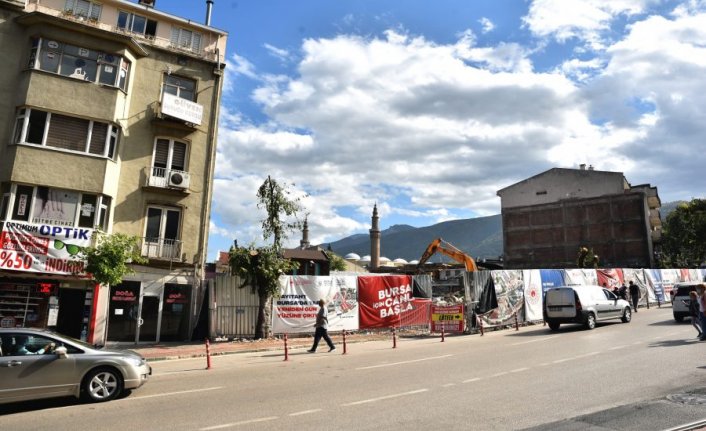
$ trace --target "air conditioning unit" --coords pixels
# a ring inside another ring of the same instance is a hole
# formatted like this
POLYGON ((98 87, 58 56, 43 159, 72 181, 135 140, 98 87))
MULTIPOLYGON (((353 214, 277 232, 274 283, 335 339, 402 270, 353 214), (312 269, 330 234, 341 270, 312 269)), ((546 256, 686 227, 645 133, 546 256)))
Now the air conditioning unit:
POLYGON ((190 180, 189 174, 187 172, 175 171, 170 171, 168 177, 168 182, 170 187, 174 187, 179 188, 188 189, 190 180))

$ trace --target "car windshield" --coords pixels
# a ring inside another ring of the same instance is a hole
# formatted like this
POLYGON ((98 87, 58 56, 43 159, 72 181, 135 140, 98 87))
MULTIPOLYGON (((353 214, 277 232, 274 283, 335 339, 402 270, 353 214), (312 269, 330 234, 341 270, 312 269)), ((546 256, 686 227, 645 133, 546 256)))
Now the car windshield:
POLYGON ((63 338, 78 346, 85 348, 94 349, 100 349, 104 346, 93 345, 81 340, 74 338, 70 336, 50 331, 46 331, 48 336, 54 336, 63 338))

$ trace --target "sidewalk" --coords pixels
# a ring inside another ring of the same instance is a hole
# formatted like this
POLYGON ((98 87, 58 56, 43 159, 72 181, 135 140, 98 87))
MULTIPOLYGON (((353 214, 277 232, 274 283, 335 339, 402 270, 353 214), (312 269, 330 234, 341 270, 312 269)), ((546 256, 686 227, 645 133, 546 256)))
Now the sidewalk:
MULTIPOLYGON (((151 344, 113 343, 108 342, 106 348, 128 349, 137 352, 149 361, 204 357, 206 356, 206 342, 168 342, 151 344)), ((210 343, 209 350, 211 355, 221 355, 252 352, 281 350, 284 355, 284 337, 279 337, 257 340, 244 339, 233 341, 218 341, 210 343)), ((392 343, 391 333, 358 333, 346 335, 346 343, 356 343, 389 339, 392 343)), ((288 337, 287 343, 288 349, 309 349, 313 342, 313 335, 296 335, 288 337)), ((340 348, 343 340, 341 334, 332 334, 331 337, 334 343, 340 348)), ((323 340, 318 347, 328 349, 323 340)))

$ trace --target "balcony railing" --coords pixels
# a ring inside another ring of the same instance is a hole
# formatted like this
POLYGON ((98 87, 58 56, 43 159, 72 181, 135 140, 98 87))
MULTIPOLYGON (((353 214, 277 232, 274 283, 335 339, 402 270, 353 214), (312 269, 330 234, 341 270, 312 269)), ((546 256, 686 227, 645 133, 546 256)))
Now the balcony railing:
POLYGON ((142 238, 141 253, 142 256, 152 259, 173 260, 181 260, 182 241, 173 239, 163 238, 146 237, 142 238))
POLYGON ((169 189, 180 189, 188 192, 190 181, 190 174, 187 172, 178 170, 155 167, 145 167, 147 180, 146 186, 169 189))

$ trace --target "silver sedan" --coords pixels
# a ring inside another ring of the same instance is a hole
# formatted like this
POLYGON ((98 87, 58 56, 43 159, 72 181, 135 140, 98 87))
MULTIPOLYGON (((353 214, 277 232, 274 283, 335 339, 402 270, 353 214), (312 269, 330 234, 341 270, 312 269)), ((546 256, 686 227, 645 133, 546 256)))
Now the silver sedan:
POLYGON ((81 341, 46 330, 25 328, 0 328, 0 403, 4 403, 72 395, 90 402, 102 402, 117 398, 126 390, 138 388, 146 382, 151 374, 151 368, 140 355, 132 351, 106 350, 92 346, 81 341))

